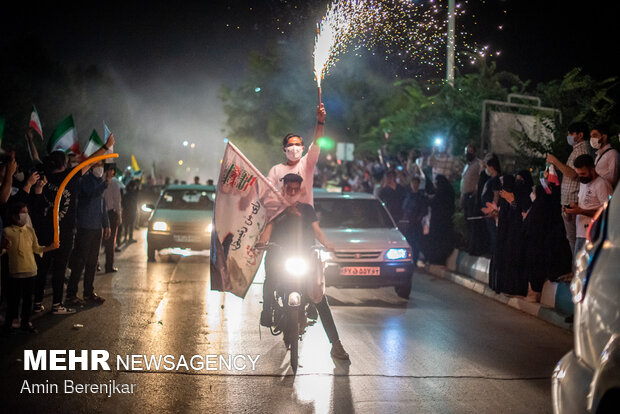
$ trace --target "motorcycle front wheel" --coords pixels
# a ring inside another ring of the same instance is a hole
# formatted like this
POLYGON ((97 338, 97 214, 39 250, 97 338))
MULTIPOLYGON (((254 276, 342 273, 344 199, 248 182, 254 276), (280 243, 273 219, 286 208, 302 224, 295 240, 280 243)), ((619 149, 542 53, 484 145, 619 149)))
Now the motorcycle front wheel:
POLYGON ((299 328, 298 324, 299 318, 298 319, 299 313, 297 309, 294 309, 287 314, 287 322, 285 332, 285 343, 289 346, 290 352, 290 363, 294 373, 296 374, 298 365, 298 357, 299 335, 299 328))

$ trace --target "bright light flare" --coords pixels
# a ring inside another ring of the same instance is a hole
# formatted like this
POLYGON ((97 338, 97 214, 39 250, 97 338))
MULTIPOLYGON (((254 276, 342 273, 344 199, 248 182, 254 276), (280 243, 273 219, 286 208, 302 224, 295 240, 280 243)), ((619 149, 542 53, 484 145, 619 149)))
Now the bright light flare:
POLYGON ((302 276, 306 274, 308 270, 308 265, 307 261, 302 258, 298 257, 290 257, 285 262, 285 268, 288 273, 295 276, 302 276))

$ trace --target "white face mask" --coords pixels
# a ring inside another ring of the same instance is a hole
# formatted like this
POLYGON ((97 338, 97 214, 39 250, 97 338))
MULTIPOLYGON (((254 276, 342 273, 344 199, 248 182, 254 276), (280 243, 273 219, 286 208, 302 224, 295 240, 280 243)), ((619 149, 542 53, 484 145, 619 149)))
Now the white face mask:
POLYGON ((101 178, 103 175, 104 171, 103 167, 99 166, 95 167, 93 167, 93 173, 96 177, 101 178))
POLYGON ((286 156, 288 160, 293 161, 298 161, 302 156, 303 151, 303 147, 301 146, 291 145, 293 146, 286 147, 286 156))
POLYGON ((20 181, 20 182, 24 180, 24 173, 22 172, 18 172, 14 174, 13 178, 18 181, 20 181))
POLYGON ((301 196, 300 191, 293 196, 290 196, 286 194, 284 196, 287 201, 292 204, 296 204, 299 201, 301 196))
POLYGON ((28 213, 19 213, 19 220, 18 224, 22 226, 26 224, 28 221, 28 213))
POLYGON ((596 149, 600 149, 600 140, 596 138, 591 138, 590 140, 590 144, 592 148, 596 149))
POLYGON ((574 146, 575 142, 575 136, 573 135, 568 135, 567 137, 567 141, 570 146, 574 146))
POLYGON ((530 195, 531 202, 534 203, 536 199, 536 194, 535 192, 531 192, 530 195))

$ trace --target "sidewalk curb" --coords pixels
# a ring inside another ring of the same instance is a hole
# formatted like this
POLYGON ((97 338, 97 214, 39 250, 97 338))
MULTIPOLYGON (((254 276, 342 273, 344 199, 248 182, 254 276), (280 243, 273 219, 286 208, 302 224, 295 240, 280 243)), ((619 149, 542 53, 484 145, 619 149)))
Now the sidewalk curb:
POLYGON ((426 265, 423 269, 431 275, 445 279, 490 298, 516 309, 524 312, 561 328, 572 331, 572 325, 565 322, 566 315, 554 309, 542 306, 540 303, 533 303, 514 297, 509 297, 505 295, 496 293, 486 284, 463 275, 447 270, 445 266, 433 265, 426 265))

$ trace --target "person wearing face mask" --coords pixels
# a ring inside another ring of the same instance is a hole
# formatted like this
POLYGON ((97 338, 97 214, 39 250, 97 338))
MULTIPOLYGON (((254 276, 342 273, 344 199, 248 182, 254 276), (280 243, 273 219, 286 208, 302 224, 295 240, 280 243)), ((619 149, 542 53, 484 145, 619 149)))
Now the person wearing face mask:
POLYGON ((497 243, 497 225, 496 221, 497 215, 497 210, 488 206, 498 206, 500 198, 499 194, 502 186, 500 179, 501 169, 499 159, 492 155, 486 162, 486 167, 481 175, 481 179, 488 177, 482 186, 482 189, 479 188, 481 209, 485 216, 485 222, 486 224, 490 250, 492 256, 497 243))
POLYGON ((107 240, 111 234, 108 212, 103 194, 109 183, 103 177, 104 172, 103 163, 100 161, 93 165, 93 169, 83 176, 81 180, 77 213, 77 231, 75 241, 75 247, 70 262, 71 273, 67 287, 66 302, 67 306, 78 306, 86 303, 101 304, 106 300, 95 293, 93 285, 102 238, 107 240), (83 299, 77 297, 78 284, 83 271, 84 275, 83 299))
POLYGON ((590 133, 590 144, 596 151, 596 156, 594 161, 597 174, 609 182, 614 189, 619 179, 619 152, 612 148, 609 142, 609 130, 607 126, 603 125, 598 125, 593 128, 590 133))
MULTIPOLYGON (((562 179, 560 191, 560 200, 562 206, 566 206, 572 203, 578 203, 579 183, 577 173, 574 168, 574 160, 581 155, 589 153, 587 142, 589 131, 588 125, 584 122, 575 122, 568 126, 568 131, 567 142, 573 148, 565 164, 560 161, 557 157, 551 154, 547 154, 547 162, 552 165, 562 173, 562 179)), ((572 251, 574 250, 576 237, 576 220, 574 215, 562 213, 566 235, 572 251)))
POLYGON ((385 174, 381 187, 376 195, 379 199, 385 203, 386 207, 390 213, 397 225, 403 218, 403 203, 408 192, 406 187, 398 183, 396 179, 397 177, 396 169, 390 168, 385 174))
MULTIPOLYGON (((465 147, 465 160, 466 162, 461 175, 460 192, 460 205, 463 210, 465 218, 481 216, 481 212, 477 197, 478 183, 480 177, 482 161, 476 155, 476 148, 474 144, 470 144, 465 147)), ((481 233, 485 232, 484 221, 475 219, 473 220, 467 220, 467 234, 468 238, 467 243, 468 248, 467 250, 471 255, 478 256, 484 252, 484 247, 483 242, 485 238, 481 237, 481 233)))
POLYGON ((613 190, 609 182, 600 176, 596 171, 593 158, 589 154, 578 156, 574 163, 580 184, 578 203, 572 203, 565 210, 566 213, 576 215, 577 235, 574 252, 575 256, 585 243, 588 227, 591 219, 602 205, 609 200, 613 190))
POLYGON ((37 271, 37 266, 34 258, 34 254, 38 255, 59 248, 57 243, 46 247, 40 246, 33 228, 27 225, 28 219, 28 209, 26 204, 17 202, 12 204, 9 209, 9 214, 12 225, 4 229, 2 244, 7 250, 9 270, 10 275, 8 289, 8 305, 5 319, 4 330, 9 332, 12 328, 12 322, 18 315, 20 300, 22 305, 21 314, 21 331, 28 333, 37 333, 30 321, 30 317, 32 310, 32 299, 37 271))
MULTIPOLYGON (((299 175, 290 173, 284 176, 282 180, 283 184, 282 194, 290 206, 268 223, 258 240, 256 248, 263 248, 270 241, 284 248, 268 250, 265 259, 265 281, 263 287, 263 309, 261 313, 260 322, 262 326, 271 327, 273 323, 273 302, 276 279, 285 257, 293 254, 307 255, 317 239, 328 251, 334 251, 333 247, 327 239, 319 226, 318 218, 314 209, 311 205, 302 201, 301 193, 303 178, 299 175)), ((325 294, 321 300, 316 306, 325 331, 332 346, 331 353, 333 358, 348 360, 349 357, 343 347, 325 294)))
MULTIPOLYGON (((48 273, 52 273, 52 314, 66 314, 75 313, 74 309, 65 307, 63 303, 65 275, 69 259, 73 249, 77 216, 78 195, 80 191, 81 177, 91 169, 92 164, 81 169, 68 183, 63 192, 59 207, 59 219, 60 247, 55 251, 46 253, 38 260, 38 271, 35 289, 34 312, 41 312, 45 309, 42 302, 48 273)), ((37 210, 39 214, 32 215, 33 225, 41 244, 50 244, 54 238, 53 219, 53 208, 56 195, 61 184, 70 172, 67 156, 64 151, 57 150, 49 154, 45 159, 43 164, 47 183, 44 187, 37 210)), ((112 133, 105 144, 92 154, 90 158, 104 154, 114 143, 114 137, 112 133)))
MULTIPOLYGON (((274 165, 270 170, 267 176, 268 181, 280 192, 283 186, 282 179, 285 175, 291 173, 300 175, 304 180, 301 188, 300 201, 313 205, 313 186, 314 170, 320 154, 320 149, 316 142, 323 134, 326 112, 322 102, 317 109, 317 122, 313 140, 308 149, 307 153, 303 155, 304 148, 303 140, 298 134, 289 133, 284 137, 282 149, 287 159, 286 162, 274 165)), ((268 209, 274 214, 281 208, 277 199, 268 198, 265 202, 268 209)))

